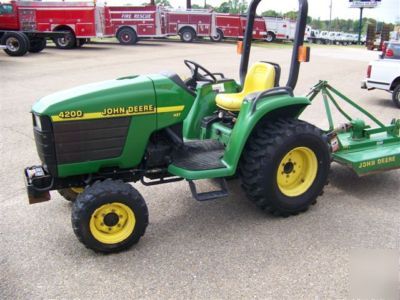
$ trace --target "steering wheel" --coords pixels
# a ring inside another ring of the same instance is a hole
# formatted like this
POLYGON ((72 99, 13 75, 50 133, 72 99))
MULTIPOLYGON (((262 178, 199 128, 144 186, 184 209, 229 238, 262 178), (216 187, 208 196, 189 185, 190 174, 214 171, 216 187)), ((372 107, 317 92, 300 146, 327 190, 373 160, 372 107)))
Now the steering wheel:
POLYGON ((188 67, 191 72, 192 76, 191 80, 198 81, 204 81, 212 83, 216 83, 218 81, 217 80, 213 73, 212 73, 199 64, 189 60, 184 60, 185 65, 188 67), (202 73, 198 72, 202 70, 202 73))

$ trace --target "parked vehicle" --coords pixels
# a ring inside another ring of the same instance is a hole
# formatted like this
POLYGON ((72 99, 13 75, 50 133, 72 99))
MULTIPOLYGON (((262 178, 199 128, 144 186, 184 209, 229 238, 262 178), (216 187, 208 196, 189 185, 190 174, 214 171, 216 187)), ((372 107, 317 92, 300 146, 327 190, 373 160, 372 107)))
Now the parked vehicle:
MULTIPOLYGON (((231 14, 217 13, 216 18, 217 36, 210 38, 214 41, 220 41, 225 38, 238 39, 242 39, 244 35, 247 22, 246 16, 235 14, 231 14)), ((253 39, 258 40, 265 40, 267 34, 264 20, 260 17, 255 17, 253 29, 253 39)))
POLYGON ((381 30, 379 31, 376 30, 376 26, 374 24, 370 24, 367 28, 366 45, 368 50, 373 50, 377 49, 378 51, 382 51, 383 44, 384 42, 389 40, 390 38, 390 26, 388 25, 383 25, 381 30))
MULTIPOLYGON (((179 35, 183 42, 191 42, 198 37, 213 37, 217 36, 216 25, 216 17, 215 13, 209 10, 203 10, 199 9, 197 10, 169 10, 165 11, 165 17, 166 33, 168 36, 179 35)), ((163 21, 161 20, 160 24, 162 27, 163 21)))
POLYGON ((263 18, 265 22, 267 31, 266 40, 268 42, 272 42, 276 40, 292 40, 294 39, 294 35, 296 24, 295 22, 289 19, 278 17, 263 17, 263 18))
POLYGON ((3 49, 9 56, 24 56, 27 52, 36 53, 41 52, 46 46, 46 38, 64 38, 66 32, 52 33, 54 32, 43 30, 39 30, 35 21, 35 16, 34 11, 18 5, 20 3, 13 1, 9 3, 0 3, 0 44, 3 45, 3 49))
POLYGON ((392 99, 395 105, 400 108, 400 59, 380 59, 370 62, 368 67, 366 79, 362 83, 362 88, 370 90, 379 89, 387 91, 392 93, 392 99))
POLYGON ((158 37, 167 37, 166 27, 165 15, 161 7, 153 6, 105 6, 105 17, 104 19, 108 32, 111 36, 115 36, 122 45, 132 45, 138 42, 139 38, 158 37))
POLYGON ((399 60, 400 58, 400 42, 394 41, 385 41, 382 48, 382 53, 380 56, 380 58, 385 59, 395 59, 399 60))

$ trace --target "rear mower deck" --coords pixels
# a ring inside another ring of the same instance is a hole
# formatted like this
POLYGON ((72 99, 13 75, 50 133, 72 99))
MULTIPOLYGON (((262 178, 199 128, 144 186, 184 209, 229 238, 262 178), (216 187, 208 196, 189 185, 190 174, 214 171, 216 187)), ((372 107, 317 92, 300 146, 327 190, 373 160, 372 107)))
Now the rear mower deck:
POLYGON ((348 166, 359 176, 363 176, 371 174, 400 168, 400 119, 393 119, 390 125, 386 126, 375 117, 354 102, 332 87, 325 81, 321 81, 312 88, 308 96, 312 101, 321 91, 330 127, 327 133, 330 138, 333 160, 338 163, 348 166), (372 128, 362 120, 351 118, 340 106, 332 94, 334 94, 341 100, 346 102, 355 108, 374 122, 378 127, 372 128), (330 107, 330 103, 350 122, 343 125, 339 128, 335 128, 333 124, 333 120, 330 107))

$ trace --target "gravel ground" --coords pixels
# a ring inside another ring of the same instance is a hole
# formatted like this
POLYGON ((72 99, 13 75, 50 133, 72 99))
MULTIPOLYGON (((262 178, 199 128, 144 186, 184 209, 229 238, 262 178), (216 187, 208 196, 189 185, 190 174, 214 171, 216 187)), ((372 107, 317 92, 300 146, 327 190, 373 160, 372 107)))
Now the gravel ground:
MULTIPOLYGON (((56 91, 87 83, 140 73, 156 73, 162 70, 171 70, 188 75, 182 59, 193 59, 213 71, 222 71, 229 77, 238 78, 239 57, 233 44, 163 42, 147 41, 131 48, 112 44, 89 44, 80 49, 65 51, 49 48, 39 54, 13 58, 0 53, 1 111, 1 145, 0 292, 0 299, 107 299, 151 298, 156 299, 254 298, 273 299, 347 299, 351 297, 351 266, 353 251, 386 250, 398 257, 400 246, 400 203, 399 170, 358 179, 350 170, 335 164, 331 167, 330 182, 319 202, 306 213, 285 219, 272 217, 258 210, 245 198, 238 181, 230 181, 231 195, 227 198, 202 204, 192 199, 187 185, 183 182, 150 188, 137 184, 149 207, 150 225, 140 243, 128 251, 112 255, 100 255, 88 250, 75 239, 70 223, 71 205, 54 192, 51 202, 28 206, 22 174, 23 167, 39 163, 32 135, 30 107, 39 98, 56 91)), ((377 53, 358 48, 342 47, 317 47, 312 49, 312 61, 302 67, 296 94, 303 94, 320 79, 325 79, 386 122, 400 114, 391 101, 391 95, 381 91, 360 90, 360 82, 365 75, 368 61, 377 58, 377 53)), ((263 60, 281 63, 284 75, 289 66, 290 49, 253 47, 252 61, 263 60)), ((327 125, 320 101, 305 113, 303 118, 320 126, 327 125)))

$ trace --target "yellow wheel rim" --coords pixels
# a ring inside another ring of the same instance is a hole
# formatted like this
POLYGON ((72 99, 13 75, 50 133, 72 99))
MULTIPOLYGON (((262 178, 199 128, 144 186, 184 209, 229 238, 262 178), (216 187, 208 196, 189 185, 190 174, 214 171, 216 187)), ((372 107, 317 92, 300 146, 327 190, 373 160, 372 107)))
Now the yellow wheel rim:
POLYGON ((71 187, 71 190, 76 193, 79 194, 83 192, 84 190, 84 188, 80 187, 71 187))
POLYGON ((102 243, 109 244, 113 244, 121 242, 128 238, 134 230, 136 222, 135 215, 131 208, 124 204, 116 202, 112 203, 106 204, 95 210, 90 219, 90 231, 95 239, 102 243))
POLYGON ((307 191, 313 183, 316 177, 318 169, 318 161, 316 155, 310 148, 304 147, 297 147, 287 153, 280 162, 277 173, 277 181, 280 191, 285 195, 291 197, 299 196, 307 191))

